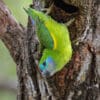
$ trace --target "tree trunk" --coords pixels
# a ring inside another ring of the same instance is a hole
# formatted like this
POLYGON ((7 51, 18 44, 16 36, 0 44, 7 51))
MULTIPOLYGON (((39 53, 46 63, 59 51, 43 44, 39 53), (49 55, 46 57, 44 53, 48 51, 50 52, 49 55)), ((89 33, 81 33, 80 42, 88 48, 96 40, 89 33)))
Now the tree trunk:
POLYGON ((40 57, 39 51, 38 48, 39 44, 35 33, 35 28, 32 24, 30 18, 28 19, 28 23, 27 28, 25 28, 21 25, 16 22, 7 7, 3 2, 4 1, 0 0, 0 37, 7 47, 16 64, 17 73, 18 79, 18 90, 17 99, 20 100, 100 100, 100 46, 100 1, 98 0, 47 0, 41 1, 43 0, 33 0, 33 7, 38 10, 41 10, 41 8, 48 7, 53 2, 54 2, 53 6, 49 14, 51 16, 56 20, 59 22, 61 22, 65 23, 70 20, 74 18, 75 20, 68 27, 70 33, 73 49, 73 55, 71 60, 61 71, 57 73, 53 76, 48 78, 42 78, 38 70, 38 64, 36 63, 40 57), (45 2, 45 6, 43 6, 43 2, 45 2))

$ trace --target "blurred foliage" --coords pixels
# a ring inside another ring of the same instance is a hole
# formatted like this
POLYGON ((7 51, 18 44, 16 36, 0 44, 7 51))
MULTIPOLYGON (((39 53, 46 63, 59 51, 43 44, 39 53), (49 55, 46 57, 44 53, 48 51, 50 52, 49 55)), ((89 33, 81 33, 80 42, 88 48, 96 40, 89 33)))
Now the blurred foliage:
MULTIPOLYGON (((0 80, 4 79, 5 80, 12 80, 10 79, 16 80, 16 66, 13 60, 10 55, 8 50, 6 48, 2 41, 0 39, 0 80)), ((0 100, 16 100, 16 94, 13 93, 9 91, 4 91, 0 90, 0 100)))
POLYGON ((11 78, 15 78, 16 71, 15 68, 16 70, 15 64, 10 55, 8 50, 6 48, 2 41, 0 41, 0 70, 1 68, 0 73, 0 77, 3 77, 1 76, 5 77, 9 77, 10 75, 11 78))
POLYGON ((22 25, 26 26, 27 24, 27 15, 23 8, 28 8, 29 6, 32 2, 32 0, 3 0, 8 7, 11 11, 14 16, 15 16, 16 20, 22 24, 22 25))
POLYGON ((0 91, 0 100, 16 100, 16 94, 13 93, 8 91, 0 91))

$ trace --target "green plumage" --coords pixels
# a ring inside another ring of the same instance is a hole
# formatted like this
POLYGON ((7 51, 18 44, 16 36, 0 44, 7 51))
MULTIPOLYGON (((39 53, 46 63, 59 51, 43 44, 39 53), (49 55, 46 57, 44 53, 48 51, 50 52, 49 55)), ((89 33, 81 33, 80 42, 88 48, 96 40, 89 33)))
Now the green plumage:
POLYGON ((39 63, 39 67, 41 71, 41 73, 45 76, 51 76, 62 69, 66 63, 68 63, 71 58, 72 54, 72 50, 71 43, 68 30, 65 25, 57 22, 50 17, 39 11, 37 11, 34 9, 29 8, 29 9, 25 11, 27 12, 29 16, 31 16, 34 21, 35 19, 37 30, 37 34, 40 41, 41 45, 45 47, 44 51, 43 52, 42 56, 39 63))
POLYGON ((45 23, 40 20, 39 21, 39 22, 37 26, 37 31, 38 37, 40 41, 40 42, 42 45, 43 46, 46 48, 52 49, 53 47, 53 43, 54 45, 53 40, 49 32, 49 31, 44 24, 45 23), (48 44, 49 44, 49 45, 48 46, 48 44))

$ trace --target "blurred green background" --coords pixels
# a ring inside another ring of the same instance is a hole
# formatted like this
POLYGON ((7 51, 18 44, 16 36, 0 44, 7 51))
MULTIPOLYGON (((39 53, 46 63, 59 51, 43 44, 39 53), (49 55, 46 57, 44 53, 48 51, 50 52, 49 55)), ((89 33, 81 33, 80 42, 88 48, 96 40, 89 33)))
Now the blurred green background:
POLYGON ((16 20, 17 21, 24 25, 25 27, 27 24, 27 15, 23 8, 28 8, 31 3, 32 5, 32 0, 3 0, 8 7, 11 11, 14 16, 15 16, 16 20))
MULTIPOLYGON (((16 91, 18 91, 14 89, 16 89, 17 82, 16 84, 17 81, 16 70, 16 65, 13 60, 12 57, 11 57, 9 52, 1 40, 0 41, 0 100, 16 100, 16 91), (10 88, 12 89, 9 89, 10 88)), ((29 4, 33 3, 32 2, 32 0, 3 0, 8 7, 11 11, 13 15, 16 19, 16 21, 20 23, 24 26, 28 25, 27 24, 27 15, 23 9, 24 8, 28 8, 29 4)))
MULTIPOLYGON (((0 86, 1 84, 0 89, 0 100, 16 100, 16 94, 12 92, 14 91, 9 91, 8 89, 9 87, 9 80, 11 80, 11 84, 13 84, 12 80, 13 81, 17 81, 16 74, 16 66, 8 51, 4 45, 2 41, 0 41, 0 86), (6 86, 7 84, 8 86, 6 86)), ((15 86, 17 85, 15 84, 14 84, 15 86)))

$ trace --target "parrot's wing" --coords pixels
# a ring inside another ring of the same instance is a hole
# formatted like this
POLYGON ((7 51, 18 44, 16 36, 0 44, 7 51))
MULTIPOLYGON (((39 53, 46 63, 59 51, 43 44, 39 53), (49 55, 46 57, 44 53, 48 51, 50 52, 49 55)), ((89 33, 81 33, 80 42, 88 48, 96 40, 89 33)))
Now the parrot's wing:
POLYGON ((54 45, 54 42, 52 37, 47 27, 46 27, 44 22, 40 20, 39 21, 37 25, 37 32, 41 45, 44 46, 44 47, 49 49, 53 49, 54 45))
POLYGON ((37 33, 40 43, 42 44, 40 45, 46 48, 53 49, 54 47, 54 42, 52 37, 48 29, 45 24, 45 22, 50 18, 43 13, 38 11, 36 11, 36 10, 31 8, 27 9, 24 8, 24 10, 29 14, 27 15, 31 16, 33 25, 35 21, 37 29, 37 33))

